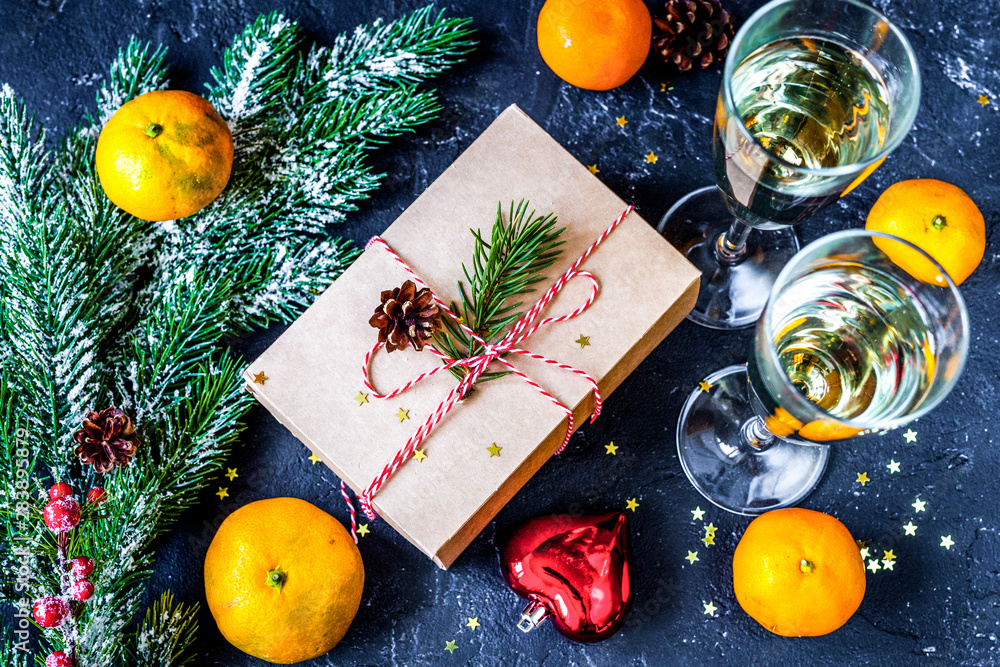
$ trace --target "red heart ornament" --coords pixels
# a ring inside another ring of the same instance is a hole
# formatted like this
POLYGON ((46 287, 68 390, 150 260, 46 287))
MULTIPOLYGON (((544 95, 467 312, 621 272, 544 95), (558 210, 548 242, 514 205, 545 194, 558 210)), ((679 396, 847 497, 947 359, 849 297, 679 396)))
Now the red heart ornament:
POLYGON ((607 638, 621 627, 632 603, 632 590, 630 576, 630 552, 626 516, 623 512, 596 516, 549 515, 530 520, 515 531, 502 553, 502 570, 508 585, 519 595, 529 600, 518 627, 527 633, 548 616, 561 633, 576 641, 593 642, 607 638))

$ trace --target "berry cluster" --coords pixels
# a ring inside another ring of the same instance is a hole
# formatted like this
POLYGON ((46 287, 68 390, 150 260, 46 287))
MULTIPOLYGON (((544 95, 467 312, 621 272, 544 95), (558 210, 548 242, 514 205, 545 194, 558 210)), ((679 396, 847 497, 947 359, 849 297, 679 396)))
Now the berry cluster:
MULTIPOLYGON (((59 566, 62 570, 60 578, 62 590, 61 595, 50 595, 39 598, 33 604, 33 616, 38 625, 45 628, 60 628, 68 621, 72 621, 78 611, 72 607, 72 600, 82 604, 94 595, 94 585, 88 578, 95 569, 95 563, 91 558, 84 556, 68 559, 68 533, 79 525, 82 508, 69 484, 60 481, 49 489, 49 501, 43 509, 43 518, 46 525, 56 535, 59 554, 59 566)), ((72 646, 69 651, 59 650, 49 655, 45 661, 45 667, 73 667, 72 646)), ((87 495, 89 503, 96 507, 107 501, 109 494, 103 489, 94 486, 87 495)))

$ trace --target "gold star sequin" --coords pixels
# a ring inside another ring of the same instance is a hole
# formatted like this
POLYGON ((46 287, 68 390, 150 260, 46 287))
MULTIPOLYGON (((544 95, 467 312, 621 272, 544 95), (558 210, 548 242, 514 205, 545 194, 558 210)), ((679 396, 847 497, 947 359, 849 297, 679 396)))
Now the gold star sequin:
POLYGON ((707 393, 710 392, 711 389, 713 385, 708 382, 703 380, 703 381, 699 382, 699 388, 703 391, 707 393))
POLYGON ((904 534, 910 536, 914 536, 918 526, 912 523, 912 521, 903 526, 904 530, 904 534))
POLYGON ((616 455, 618 448, 612 441, 607 445, 605 445, 606 450, 606 454, 612 455, 616 455))
POLYGON ((921 500, 918 498, 912 505, 916 514, 920 512, 925 511, 926 502, 921 500))
POLYGON ((493 443, 492 446, 487 448, 490 453, 490 457, 500 457, 502 448, 495 443, 493 443))
POLYGON ((906 443, 912 443, 916 442, 917 433, 911 429, 909 429, 903 433, 906 443))
POLYGON ((693 516, 693 520, 698 521, 702 520, 705 511, 701 509, 699 505, 696 509, 691 511, 693 516))
POLYGON ((667 91, 667 88, 668 84, 664 82, 661 82, 660 84, 660 88, 661 92, 663 92, 667 91))
POLYGON ((621 116, 616 118, 616 125, 620 127, 624 128, 625 126, 628 122, 624 116, 621 116))
POLYGON ((445 650, 452 654, 457 650, 457 643, 453 640, 448 640, 446 644, 445 650))
POLYGON ((635 497, 634 497, 626 501, 626 506, 628 510, 634 512, 639 505, 635 497))
POLYGON ((714 534, 709 534, 702 538, 701 537, 701 541, 707 546, 712 546, 715 542, 715 538, 714 534))
POLYGON ((252 376, 252 381, 257 384, 264 385, 268 378, 262 371, 252 376))
POLYGON ((220 486, 218 491, 215 495, 219 496, 220 500, 224 499, 229 496, 228 491, 228 487, 222 487, 220 486))
POLYGON ((362 537, 370 533, 370 531, 367 523, 363 524, 359 524, 356 532, 359 537, 362 537))
POLYGON ((224 476, 228 477, 231 482, 239 476, 236 468, 227 468, 227 472, 224 476))
POLYGON ((600 171, 597 166, 596 164, 587 167, 591 174, 595 175, 599 173, 600 171))
POLYGON ((952 539, 950 534, 946 536, 942 536, 940 546, 945 548, 949 550, 955 543, 952 539))
POLYGON ((478 617, 468 617, 468 621, 466 626, 474 630, 482 624, 478 621, 478 617))
POLYGON ((698 555, 698 551, 688 551, 687 555, 685 558, 691 565, 695 562, 699 561, 698 555))
POLYGON ((409 419, 409 411, 399 408, 399 409, 395 416, 398 418, 400 423, 404 421, 409 419))
POLYGON ((413 458, 415 458, 418 462, 422 462, 427 456, 423 449, 415 449, 413 454, 413 458))
POLYGON ((857 477, 856 482, 862 484, 860 485, 865 486, 870 480, 866 472, 861 473, 857 473, 857 477))
POLYGON ((883 559, 882 563, 882 567, 884 570, 888 570, 893 571, 895 562, 891 560, 887 560, 883 559))
POLYGON ((883 560, 887 560, 891 561, 896 559, 896 557, 892 550, 891 549, 889 550, 884 550, 883 559, 883 560))
POLYGON ((658 161, 658 156, 652 151, 644 156, 647 164, 654 164, 658 161))
POLYGON ((874 559, 869 561, 867 569, 874 573, 881 569, 878 559, 874 559))
POLYGON ((368 402, 368 394, 359 391, 357 395, 352 399, 357 402, 359 407, 364 404, 368 402))
POLYGON ((886 466, 889 470, 891 475, 892 474, 900 472, 900 463, 895 461, 896 460, 891 459, 889 464, 886 466))
POLYGON ((581 350, 587 346, 591 345, 589 336, 584 336, 581 334, 579 338, 574 342, 580 345, 581 350))
POLYGON ((705 524, 704 528, 706 532, 706 535, 714 536, 718 528, 714 526, 714 523, 710 523, 706 525, 705 524))
POLYGON ((312 462, 313 466, 314 465, 322 460, 318 457, 315 453, 311 453, 310 457, 308 457, 308 460, 312 462))
POLYGON ((978 102, 982 105, 980 106, 985 106, 989 104, 990 102, 989 98, 985 95, 980 95, 978 98, 978 102))
POLYGON ((714 617, 718 608, 712 600, 708 604, 703 603, 704 610, 703 614, 712 616, 714 617))
POLYGON ((870 549, 867 547, 862 547, 860 550, 860 554, 863 559, 865 559, 869 558, 870 554, 870 549))

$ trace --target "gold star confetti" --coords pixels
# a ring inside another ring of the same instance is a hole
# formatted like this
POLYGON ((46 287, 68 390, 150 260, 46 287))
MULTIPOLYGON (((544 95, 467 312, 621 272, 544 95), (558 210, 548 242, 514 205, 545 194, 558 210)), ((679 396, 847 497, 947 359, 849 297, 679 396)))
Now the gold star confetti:
POLYGON ((359 524, 356 532, 359 537, 362 537, 370 533, 370 531, 367 523, 363 524, 359 524))
POLYGON ((620 117, 616 117, 616 125, 620 127, 624 128, 625 126, 628 122, 624 116, 620 117))
POLYGON ((658 156, 652 151, 644 156, 646 159, 647 164, 654 164, 658 161, 658 156))
POLYGON ((865 559, 869 558, 870 554, 870 549, 867 547, 862 547, 860 550, 860 555, 861 555, 863 559, 865 559))
POLYGON ((867 569, 874 573, 881 569, 878 559, 874 559, 869 561, 867 569))
POLYGON ((427 456, 423 449, 415 449, 413 454, 413 458, 415 458, 418 462, 422 462, 427 456))
POLYGON ((591 345, 589 338, 589 336, 584 336, 581 334, 579 338, 575 342, 580 345, 581 350, 587 346, 591 345))
POLYGON ((856 482, 862 484, 860 485, 865 486, 870 480, 866 472, 861 473, 857 473, 857 477, 856 482))
POLYGON ((236 468, 227 468, 227 472, 224 476, 229 478, 230 482, 239 476, 236 468))
POLYGON ((687 556, 684 558, 689 561, 690 564, 693 564, 699 560, 697 551, 688 551, 687 556))
POLYGON ((626 501, 626 508, 634 512, 639 505, 635 497, 634 497, 626 501))
POLYGON ((861 540, 855 540, 856 544, 860 550, 861 549, 865 549, 866 545, 865 541, 861 540))
POLYGON ((496 445, 496 443, 493 443, 492 446, 487 448, 490 453, 490 457, 500 457, 501 453, 502 447, 496 445))
POLYGON ((596 164, 587 167, 591 174, 595 175, 599 173, 600 171, 597 166, 596 164))
POLYGON ((253 382, 260 385, 264 385, 268 378, 262 371, 252 376, 253 382))
POLYGON ((891 459, 889 464, 886 466, 889 470, 891 475, 892 474, 900 472, 900 463, 895 461, 896 460, 891 459))
POLYGON ((612 455, 616 455, 617 449, 618 451, 618 446, 614 445, 613 440, 609 445, 605 445, 606 453, 612 455))
POLYGON ((914 536, 918 526, 912 523, 912 521, 903 526, 905 535, 914 536))
POLYGON ((703 603, 704 610, 703 614, 712 616, 714 617, 717 610, 717 606, 715 606, 713 601, 711 601, 707 604, 703 603))
POLYGON ((715 542, 715 535, 707 535, 700 540, 707 546, 713 546, 715 542))
POLYGON ((468 617, 468 621, 466 626, 474 630, 482 624, 478 621, 478 617, 468 617))
POLYGON ((883 559, 882 563, 882 567, 883 569, 893 571, 895 562, 891 560, 887 560, 883 559))
POLYGON ((353 400, 354 400, 358 403, 359 407, 364 404, 368 402, 368 394, 359 391, 357 395, 353 400))
POLYGON ((911 505, 913 506, 916 514, 920 512, 925 511, 926 502, 921 500, 919 498, 911 505))
POLYGON ((906 443, 912 443, 916 442, 917 433, 911 429, 909 429, 903 433, 906 443))
POLYGON ((310 457, 308 457, 308 460, 312 462, 313 466, 321 460, 315 453, 311 453, 310 457))
POLYGON ((712 386, 709 382, 702 380, 704 381, 699 382, 699 388, 703 391, 707 393, 709 392, 713 385, 712 386))
POLYGON ((714 526, 714 523, 710 523, 705 526, 704 527, 707 535, 712 535, 714 536, 718 528, 714 526))
POLYGON ((985 106, 989 104, 990 102, 989 98, 985 95, 980 95, 978 98, 978 102, 982 105, 980 106, 985 106))
POLYGON ((409 420, 409 411, 399 408, 399 409, 395 416, 398 418, 401 424, 404 420, 409 420))
POLYGON ((445 650, 452 654, 457 650, 457 643, 453 640, 448 640, 446 644, 445 650))
POLYGON ((955 544, 950 535, 942 536, 940 546, 950 550, 951 546, 955 544))
POLYGON ((691 511, 693 516, 693 520, 698 521, 702 520, 705 512, 703 509, 702 511, 699 505, 696 509, 691 511))
POLYGON ((229 496, 228 491, 228 487, 223 487, 219 486, 219 491, 214 495, 218 495, 220 499, 221 500, 229 496))
POLYGON ((896 559, 896 557, 892 550, 888 550, 884 550, 883 560, 887 560, 891 561, 896 559))

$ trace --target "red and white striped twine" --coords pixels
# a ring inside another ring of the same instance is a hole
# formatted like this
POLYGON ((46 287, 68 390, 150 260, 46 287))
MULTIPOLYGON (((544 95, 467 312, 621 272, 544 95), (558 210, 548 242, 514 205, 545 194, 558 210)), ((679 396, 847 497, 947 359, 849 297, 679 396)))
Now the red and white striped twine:
MULTIPOLYGON (((595 399, 595 407, 591 421, 598 417, 603 406, 597 381, 589 374, 579 369, 518 347, 517 346, 543 326, 572 319, 587 310, 596 299, 599 289, 598 281, 592 274, 578 270, 580 266, 634 208, 630 204, 574 263, 512 327, 502 340, 490 346, 474 332, 431 291, 435 303, 468 335, 484 348, 480 353, 463 359, 453 360, 430 344, 426 348, 447 363, 419 375, 400 387, 386 394, 379 393, 370 380, 370 364, 374 355, 384 344, 376 343, 365 356, 362 371, 364 384, 376 399, 391 399, 407 391, 424 380, 439 373, 458 367, 469 369, 462 380, 457 384, 359 497, 361 508, 368 518, 374 520, 376 515, 372 506, 372 498, 399 467, 410 458, 434 428, 461 399, 492 362, 497 361, 507 370, 523 380, 567 415, 567 433, 556 454, 564 450, 574 430, 573 411, 509 362, 503 355, 515 354, 528 357, 573 373, 585 379, 591 386, 595 399), (582 305, 568 314, 536 320, 541 312, 573 278, 584 278, 590 282, 592 292, 582 305)), ((408 272, 421 288, 430 288, 383 239, 375 236, 365 246, 379 245, 408 272)), ((350 509, 352 536, 357 543, 356 514, 344 483, 341 482, 341 492, 350 509)))

